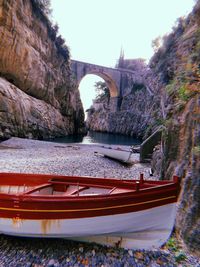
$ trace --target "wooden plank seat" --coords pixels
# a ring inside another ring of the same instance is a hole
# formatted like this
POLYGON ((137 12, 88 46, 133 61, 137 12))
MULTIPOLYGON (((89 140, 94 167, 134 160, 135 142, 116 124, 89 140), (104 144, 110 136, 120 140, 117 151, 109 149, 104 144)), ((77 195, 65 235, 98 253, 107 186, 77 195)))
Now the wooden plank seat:
POLYGON ((129 189, 131 190, 127 189, 126 189, 115 187, 113 188, 109 191, 109 194, 115 194, 128 192, 132 192, 134 190, 129 189))
POLYGON ((84 190, 90 188, 87 186, 82 186, 74 185, 70 185, 64 194, 65 196, 68 195, 77 195, 84 190))

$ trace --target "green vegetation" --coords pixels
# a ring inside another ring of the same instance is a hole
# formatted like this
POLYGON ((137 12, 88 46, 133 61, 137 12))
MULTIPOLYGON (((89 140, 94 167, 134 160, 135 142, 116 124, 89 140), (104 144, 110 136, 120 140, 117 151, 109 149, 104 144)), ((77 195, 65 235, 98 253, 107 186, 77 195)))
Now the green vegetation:
POLYGON ((132 87, 132 92, 133 92, 141 90, 145 88, 144 84, 136 83, 134 83, 132 87))
POLYGON ((151 45, 154 51, 155 54, 159 49, 161 46, 162 42, 162 38, 163 37, 160 36, 156 37, 153 41, 152 39, 152 44, 151 45))
POLYGON ((96 96, 95 100, 99 101, 108 100, 109 102, 110 96, 110 91, 105 82, 99 81, 95 83, 95 86, 96 96))
POLYGON ((178 92, 179 99, 183 100, 184 101, 188 101, 190 97, 190 95, 189 91, 188 91, 186 86, 184 85, 183 85, 179 87, 178 92))
POLYGON ((166 123, 165 119, 161 118, 157 118, 156 121, 155 121, 157 126, 165 125, 165 121, 166 123))
POLYGON ((195 145, 192 149, 193 154, 196 156, 200 155, 200 145, 196 146, 195 145))
POLYGON ((65 39, 60 35, 58 35, 59 28, 57 23, 54 26, 51 20, 52 9, 51 8, 51 1, 49 0, 31 0, 33 8, 39 19, 40 18, 47 26, 49 35, 52 41, 54 41, 58 51, 63 57, 66 61, 69 61, 70 57, 70 52, 69 48, 65 43, 65 39))
POLYGON ((174 80, 172 81, 165 87, 166 91, 169 96, 173 95, 175 93, 175 89, 176 83, 174 80))
POLYGON ((166 247, 171 250, 175 252, 178 251, 177 243, 174 237, 171 237, 166 244, 166 247))
POLYGON ((52 13, 52 9, 50 8, 51 6, 50 0, 35 0, 35 1, 40 9, 48 16, 50 16, 52 13))
POLYGON ((65 43, 65 39, 61 37, 63 36, 60 35, 57 37, 56 38, 55 44, 56 42, 56 47, 57 47, 59 51, 66 60, 68 60, 70 57, 70 52, 69 48, 65 43))
POLYGON ((191 82, 187 81, 186 76, 179 75, 178 77, 177 77, 173 80, 165 87, 167 94, 171 97, 176 97, 174 98, 178 101, 180 101, 181 109, 182 109, 183 104, 187 102, 190 98, 194 96, 195 92, 192 88, 191 82))
POLYGON ((180 100, 177 101, 174 107, 175 112, 179 112, 183 110, 185 107, 185 101, 180 99, 180 100))
POLYGON ((170 34, 165 36, 160 39, 160 37, 156 38, 152 43, 153 47, 157 51, 150 63, 151 68, 156 68, 161 72, 162 70, 162 82, 166 84, 166 91, 169 97, 170 97, 176 101, 181 101, 181 109, 184 102, 188 102, 195 94, 199 92, 200 80, 200 69, 199 65, 200 55, 200 30, 197 29, 194 34, 193 41, 194 44, 190 52, 184 50, 184 47, 181 47, 182 51, 182 54, 180 54, 179 62, 174 62, 173 57, 176 51, 174 51, 171 49, 177 45, 175 43, 178 38, 182 38, 183 42, 186 44, 190 44, 190 36, 188 33, 189 25, 192 21, 192 17, 186 18, 182 17, 177 20, 176 24, 173 28, 173 32, 170 34), (159 46, 162 40, 162 46, 159 46))
POLYGON ((185 258, 187 258, 185 253, 181 250, 177 241, 174 237, 171 237, 166 244, 166 247, 173 252, 174 252, 175 256, 175 259, 177 263, 181 263, 183 261, 187 259, 185 258))
POLYGON ((187 259, 185 258, 187 258, 185 253, 183 251, 179 251, 175 253, 175 259, 177 263, 179 263, 185 260, 187 259))

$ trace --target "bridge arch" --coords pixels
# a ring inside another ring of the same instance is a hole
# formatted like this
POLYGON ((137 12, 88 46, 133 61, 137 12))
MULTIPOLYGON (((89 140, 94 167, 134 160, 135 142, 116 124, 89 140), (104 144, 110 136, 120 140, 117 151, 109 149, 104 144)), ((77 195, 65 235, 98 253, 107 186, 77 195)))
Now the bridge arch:
POLYGON ((114 80, 107 74, 101 72, 101 73, 97 71, 89 71, 91 72, 87 72, 77 83, 79 87, 79 85, 83 78, 84 78, 88 75, 92 74, 97 76, 101 78, 105 81, 106 84, 109 89, 110 93, 110 97, 118 97, 119 93, 119 89, 118 89, 116 84, 114 80))
MULTIPOLYGON (((126 94, 127 89, 133 88, 132 87, 134 83, 144 84, 146 83, 142 73, 140 73, 137 71, 133 71, 125 69, 117 68, 113 68, 101 66, 84 62, 73 60, 71 60, 71 65, 70 65, 72 76, 76 82, 79 87, 80 82, 84 76, 85 77, 88 74, 93 74, 98 76, 102 78, 106 83, 110 91, 110 108, 112 111, 116 111, 120 109, 121 101, 122 98, 124 94, 126 94)), ((151 96, 154 93, 147 87, 148 90, 151 96)))

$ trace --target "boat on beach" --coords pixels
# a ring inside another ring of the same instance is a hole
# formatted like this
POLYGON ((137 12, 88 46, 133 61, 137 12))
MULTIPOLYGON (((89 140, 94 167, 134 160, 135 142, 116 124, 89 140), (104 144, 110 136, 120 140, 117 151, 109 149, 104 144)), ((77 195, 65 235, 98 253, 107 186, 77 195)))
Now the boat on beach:
POLYGON ((166 242, 170 235, 174 225, 176 210, 176 204, 180 188, 180 183, 178 177, 174 176, 173 181, 160 181, 144 180, 142 173, 139 180, 123 180, 107 178, 84 177, 40 174, 4 173, 0 173, 0 233, 13 236, 66 238, 79 241, 94 242, 106 245, 134 249, 132 248, 149 249, 159 247, 166 242))
POLYGON ((133 152, 131 147, 130 150, 126 150, 119 147, 116 148, 103 146, 98 146, 97 150, 96 148, 96 153, 100 154, 104 156, 121 162, 126 164, 130 164, 132 163, 131 156, 133 152))

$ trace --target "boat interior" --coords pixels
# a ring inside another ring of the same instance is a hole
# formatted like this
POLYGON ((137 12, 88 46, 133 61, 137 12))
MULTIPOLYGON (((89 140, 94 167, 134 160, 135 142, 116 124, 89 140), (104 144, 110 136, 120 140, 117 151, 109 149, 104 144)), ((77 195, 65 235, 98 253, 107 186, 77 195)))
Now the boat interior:
POLYGON ((142 173, 140 176, 140 180, 119 180, 107 179, 105 184, 105 179, 101 178, 96 178, 93 184, 93 178, 89 177, 64 177, 59 178, 49 177, 47 174, 45 180, 41 176, 38 181, 33 177, 24 174, 25 178, 19 181, 13 180, 11 174, 10 184, 7 179, 6 179, 0 183, 0 194, 22 195, 41 196, 50 196, 54 195, 61 196, 79 196, 102 195, 109 195, 125 193, 134 192, 141 190, 146 190, 145 191, 154 187, 158 188, 163 186, 163 185, 172 183, 177 180, 176 176, 174 181, 144 181, 142 173), (26 185, 23 183, 27 181, 26 185))
POLYGON ((112 194, 130 192, 134 190, 115 187, 108 187, 90 186, 75 184, 69 184, 63 183, 65 184, 53 183, 52 184, 46 183, 48 184, 44 184, 37 186, 33 186, 35 187, 30 186, 22 185, 24 186, 6 185, 1 185, 0 188, 0 193, 9 194, 22 194, 35 196, 40 195, 50 196, 54 195, 69 196, 80 196, 99 195, 112 194))
POLYGON ((94 195, 107 194, 109 191, 109 189, 105 188, 92 187, 79 185, 80 184, 74 185, 55 184, 51 184, 53 185, 48 185, 43 187, 43 188, 34 189, 34 190, 29 192, 29 195, 56 195, 71 196, 75 196, 94 195))
MULTIPOLYGON (((109 187, 92 186, 75 184, 63 184, 55 183, 51 184, 47 183, 48 184, 44 184, 37 186, 27 186, 1 185, 0 188, 0 193, 13 195, 14 194, 18 195, 45 196, 50 196, 54 195, 61 196, 81 196, 102 195, 109 195, 125 193, 134 192, 138 190, 140 190, 135 187, 124 188, 118 187, 113 187, 109 186, 109 187)), ((148 187, 149 188, 152 186, 148 187)), ((145 189, 144 187, 143 190, 145 189)))

